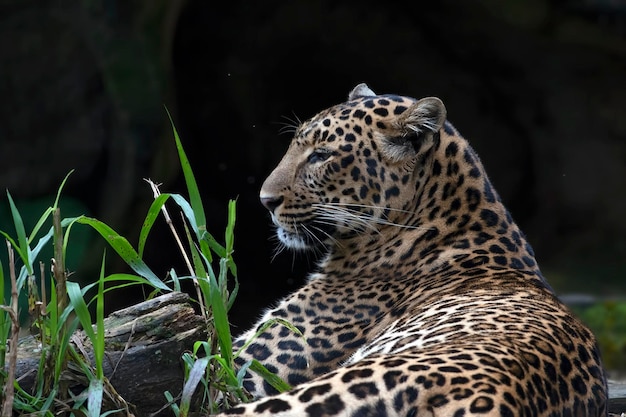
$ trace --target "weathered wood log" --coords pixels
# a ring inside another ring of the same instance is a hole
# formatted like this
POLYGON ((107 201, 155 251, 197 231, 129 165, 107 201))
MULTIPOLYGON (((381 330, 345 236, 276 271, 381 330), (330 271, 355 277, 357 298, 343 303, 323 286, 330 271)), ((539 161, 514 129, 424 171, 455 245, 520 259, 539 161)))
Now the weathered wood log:
MULTIPOLYGON (((106 357, 104 365, 105 375, 119 395, 134 406, 134 413, 138 416, 149 416, 161 410, 167 403, 163 392, 170 391, 175 397, 183 388, 183 371, 181 363, 181 353, 190 349, 195 341, 207 339, 204 320, 195 313, 189 302, 189 296, 182 293, 170 293, 110 314, 105 320, 106 336, 106 357)), ((40 353, 40 348, 36 339, 31 336, 20 341, 19 345, 17 373, 21 386, 27 389, 34 386, 40 353)), ((610 416, 619 416, 626 411, 626 382, 611 381, 609 385, 610 400, 609 404, 610 416)), ((77 335, 86 352, 90 352, 90 343, 81 331, 77 335)), ((155 415, 164 416, 173 415, 166 409, 155 415)))
POLYGON ((619 417, 626 416, 626 380, 620 381, 609 380, 608 384, 609 388, 609 410, 610 416, 615 416, 619 417))
MULTIPOLYGON (((135 416, 148 416, 160 410, 167 402, 163 392, 170 391, 174 397, 179 394, 183 385, 183 368, 181 364, 181 354, 186 350, 190 350, 196 340, 206 340, 206 327, 202 318, 196 314, 189 302, 189 295, 182 293, 170 293, 109 314, 105 321, 105 347, 104 373, 121 398, 134 405, 135 416)), ((19 342, 17 373, 21 386, 27 389, 34 386, 40 353, 39 343, 34 337, 27 337, 19 342)), ((92 358, 90 341, 79 330, 77 339, 92 358)), ((171 416, 171 410, 166 409, 156 415, 171 416)))

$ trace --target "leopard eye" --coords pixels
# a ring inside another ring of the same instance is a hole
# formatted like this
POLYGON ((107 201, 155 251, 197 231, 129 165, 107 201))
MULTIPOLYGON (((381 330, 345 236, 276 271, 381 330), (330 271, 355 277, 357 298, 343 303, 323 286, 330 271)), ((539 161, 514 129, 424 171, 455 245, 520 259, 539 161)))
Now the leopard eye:
POLYGON ((322 162, 328 159, 332 154, 330 150, 322 148, 318 148, 320 149, 316 149, 307 157, 307 162, 313 164, 313 163, 322 162))

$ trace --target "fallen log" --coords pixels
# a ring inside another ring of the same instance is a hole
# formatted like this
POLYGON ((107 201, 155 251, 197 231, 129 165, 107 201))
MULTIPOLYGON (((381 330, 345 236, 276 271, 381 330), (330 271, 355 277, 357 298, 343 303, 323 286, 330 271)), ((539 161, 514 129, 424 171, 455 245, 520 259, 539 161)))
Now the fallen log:
MULTIPOLYGON (((168 404, 163 392, 170 391, 175 398, 183 388, 183 368, 181 362, 181 356, 184 351, 192 349, 194 341, 206 339, 206 327, 201 316, 196 314, 189 301, 189 295, 182 293, 170 293, 112 313, 105 320, 105 349, 104 372, 110 383, 120 397, 134 406, 131 412, 140 417, 152 415, 167 416, 173 415, 169 409, 163 407, 168 404)), ((41 349, 37 340, 33 337, 26 337, 18 344, 18 361, 16 373, 21 386, 27 390, 34 388, 41 349)), ((76 340, 88 353, 92 360, 91 345, 83 333, 78 331, 76 340)))
POLYGON ((626 416, 626 380, 608 380, 609 394, 609 416, 623 417, 626 416))

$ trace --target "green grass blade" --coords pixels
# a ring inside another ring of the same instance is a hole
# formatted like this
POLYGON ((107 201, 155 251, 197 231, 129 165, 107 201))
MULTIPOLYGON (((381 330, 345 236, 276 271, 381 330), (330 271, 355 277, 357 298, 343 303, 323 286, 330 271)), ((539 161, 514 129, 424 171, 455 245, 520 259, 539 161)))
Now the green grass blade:
POLYGON ((205 373, 209 360, 208 356, 196 360, 191 369, 188 377, 183 388, 180 404, 180 416, 187 416, 190 408, 192 396, 205 373))
POLYGON ((104 326, 104 290, 105 274, 105 255, 103 255, 98 287, 96 307, 96 339, 93 343, 94 354, 96 366, 96 375, 99 380, 104 380, 103 364, 105 347, 104 326))
MULTIPOLYGON (((230 293, 227 304, 227 309, 229 312, 237 296, 239 289, 239 282, 236 276, 234 278, 234 285, 230 293)), ((234 265, 233 263, 230 264, 234 265)))
POLYGON ((239 387, 243 386, 243 381, 247 372, 247 371, 250 366, 252 362, 248 361, 239 369, 236 376, 237 380, 237 386, 239 387))
MULTIPOLYGON (((207 271, 204 264, 203 259, 198 251, 196 246, 193 241, 188 228, 187 224, 185 222, 184 227, 187 238, 194 270, 195 277, 207 277, 207 271)), ((210 264, 207 264, 207 267, 210 268, 210 264)))
POLYGON ((235 353, 235 357, 238 357, 241 352, 245 351, 246 348, 267 329, 277 324, 281 325, 287 328, 296 334, 304 339, 304 336, 301 331, 290 322, 284 319, 279 318, 275 318, 266 321, 259 327, 254 335, 244 343, 244 345, 235 353))
POLYGON ((9 305, 4 298, 5 283, 4 274, 4 268, 2 263, 0 259, 0 304, 9 305))
POLYGON ((7 197, 9 201, 11 212, 13 219, 14 224, 18 239, 19 247, 22 249, 27 248, 28 244, 27 238, 22 218, 8 190, 7 191, 7 197))
POLYGON ((96 342, 96 335, 92 327, 92 321, 79 284, 74 282, 68 281, 67 284, 67 292, 72 306, 83 328, 83 330, 93 344, 96 342))
POLYGON ((32 269, 30 251, 26 234, 22 218, 8 190, 7 191, 7 196, 9 203, 17 236, 17 243, 6 234, 7 233, 1 232, 11 243, 26 267, 29 275, 32 274, 32 269))
POLYGON ((230 200, 228 206, 228 219, 227 226, 225 232, 225 239, 226 251, 229 256, 232 252, 234 247, 234 229, 236 218, 236 200, 230 200))
POLYGON ((174 291, 179 292, 181 292, 181 285, 180 280, 174 269, 172 268, 169 273, 169 275, 174 286, 174 291))
POLYGON ((164 395, 167 401, 170 406, 175 417, 180 417, 180 410, 174 399, 173 395, 168 391, 164 391, 164 395))
MULTIPOLYGON (((39 219, 32 231, 31 234, 28 239, 28 244, 32 243, 32 242, 42 226, 47 221, 49 217, 53 212, 53 208, 49 207, 49 208, 45 210, 45 211, 39 219)), ((36 258, 36 254, 32 257, 36 258)))
MULTIPOLYGON (((195 216, 196 221, 193 227, 197 227, 201 233, 207 232, 206 223, 206 219, 202 201, 194 174, 181 142, 170 113, 166 107, 166 111, 171 124, 175 140, 181 166, 185 180, 189 196, 189 200, 195 216)), ((201 238, 199 242, 201 250, 210 260, 211 258, 208 242, 201 238)))
POLYGON ((88 390, 88 417, 101 417, 100 411, 101 412, 104 388, 103 384, 103 380, 95 378, 90 380, 90 384, 88 390))
POLYGON ((171 197, 175 202, 181 209, 188 220, 195 234, 198 238, 202 235, 203 231, 199 229, 198 222, 196 215, 192 207, 182 195, 178 194, 170 194, 171 197))
POLYGON ((210 248, 221 257, 224 257, 226 252, 224 247, 221 246, 207 230, 205 226, 200 224, 196 215, 195 211, 189 203, 180 194, 171 194, 172 199, 177 203, 182 210, 194 232, 195 233, 200 244, 201 251, 209 260, 211 263, 212 259, 210 248))
POLYGON ((191 204, 199 227, 206 231, 206 223, 205 214, 200 195, 199 190, 188 159, 184 150, 170 113, 166 107, 166 111, 171 124, 181 165, 188 191, 191 204))
POLYGON ((267 382, 279 392, 284 392, 290 390, 291 386, 276 375, 263 366, 258 360, 254 359, 251 362, 249 369, 256 373, 262 377, 267 382))
POLYGON ((88 225, 95 229, 129 266, 139 275, 145 278, 152 287, 168 292, 171 291, 151 270, 143 261, 139 255, 125 238, 121 236, 110 227, 97 219, 82 216, 75 219, 76 222, 88 225))
MULTIPOLYGON (((77 329, 80 320, 77 318, 73 318, 69 323, 69 325, 62 331, 58 331, 54 337, 57 339, 58 347, 58 352, 55 357, 54 379, 55 383, 59 381, 61 375, 61 371, 65 368, 67 357, 66 353, 72 351, 72 347, 70 344, 71 337, 77 329)), ((74 309, 71 303, 61 314, 58 321, 58 325, 61 326, 67 321, 74 309)), ((68 282, 68 285, 73 284, 78 287, 78 284, 68 282)), ((91 329, 91 325, 87 326, 91 329)), ((80 288, 78 288, 79 293, 80 293, 80 288)))
POLYGON ((51 411, 54 401, 56 398, 58 391, 56 388, 53 388, 41 407, 39 411, 40 412, 45 411, 50 414, 45 414, 51 416, 53 415, 51 411))
POLYGON ((27 279, 30 275, 28 272, 28 268, 24 265, 23 265, 20 270, 17 281, 17 286, 18 294, 21 294, 25 283, 27 279))
POLYGON ((64 189, 65 184, 69 177, 74 171, 74 169, 73 169, 68 172, 68 173, 63 180, 57 191, 57 193, 53 207, 51 208, 52 210, 57 209, 63 187, 64 189))
POLYGON ((138 253, 140 258, 143 258, 143 253, 146 241, 149 233, 156 219, 159 215, 163 206, 167 200, 171 196, 168 194, 160 194, 153 202, 150 207, 147 214, 142 226, 140 233, 138 245, 138 253))
POLYGON ((40 252, 48 243, 53 236, 54 235, 54 231, 53 227, 51 227, 48 233, 40 238, 36 246, 32 249, 31 254, 32 259, 36 259, 40 252))
POLYGON ((5 232, 1 230, 0 229, 0 234, 8 241, 9 241, 13 249, 17 252, 19 257, 23 260, 20 249, 17 243, 10 235, 5 232))
MULTIPOLYGON (((11 324, 8 313, 5 311, 0 311, 0 369, 5 369, 5 360, 7 349, 7 341, 11 324)), ((9 305, 4 298, 4 287, 5 289, 4 272, 2 262, 0 262, 0 304, 9 305)), ((4 382, 4 375, 0 375, 0 386, 3 386, 4 382)))
POLYGON ((228 207, 228 220, 226 229, 225 234, 225 241, 227 256, 226 256, 229 260, 228 266, 232 274, 236 279, 237 275, 237 269, 235 264, 232 258, 232 254, 234 250, 234 230, 236 219, 236 200, 230 200, 228 207))
MULTIPOLYGON (((232 368, 233 355, 232 350, 232 339, 227 314, 227 310, 221 289, 214 276, 209 276, 210 292, 210 297, 214 320, 214 325, 217 333, 221 356, 227 362, 229 368, 232 368)), ((226 269, 227 258, 222 258, 220 261, 220 270, 226 269)))
POLYGON ((227 384, 233 386, 237 386, 237 376, 234 371, 236 370, 230 366, 222 357, 216 356, 213 359, 218 363, 219 363, 224 373, 223 376, 225 377, 227 384))

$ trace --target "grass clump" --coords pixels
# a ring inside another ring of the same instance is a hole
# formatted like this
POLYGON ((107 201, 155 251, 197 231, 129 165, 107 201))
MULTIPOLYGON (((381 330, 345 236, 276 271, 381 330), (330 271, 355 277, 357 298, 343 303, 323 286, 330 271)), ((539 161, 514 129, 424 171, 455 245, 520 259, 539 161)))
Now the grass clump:
MULTIPOLYGON (((236 202, 232 200, 228 203, 228 220, 222 245, 206 229, 206 217, 197 183, 173 122, 173 134, 187 187, 188 199, 179 194, 161 193, 157 184, 147 179, 155 197, 147 213, 140 232, 137 250, 111 227, 95 218, 83 216, 62 219, 58 203, 66 178, 60 186, 54 203, 43 213, 30 233, 26 232, 22 218, 8 191, 7 197, 15 230, 14 235, 0 231, 6 240, 9 253, 8 275, 0 263, 0 353, 0 376, 2 415, 35 413, 44 416, 52 416, 64 412, 88 416, 131 415, 131 407, 115 391, 104 374, 104 305, 106 293, 133 285, 140 285, 150 289, 149 298, 162 293, 181 290, 181 282, 188 279, 193 282, 198 309, 205 321, 207 338, 196 342, 191 350, 182 354, 184 369, 184 384, 180 394, 164 392, 164 399, 177 416, 185 417, 193 411, 212 413, 250 399, 243 386, 243 378, 247 370, 257 372, 280 391, 290 389, 289 385, 271 373, 255 360, 251 360, 238 370, 234 361, 250 342, 234 353, 228 317, 238 291, 237 270, 233 257, 236 202), (106 274, 104 254, 98 281, 83 286, 69 279, 65 266, 65 258, 72 230, 79 225, 88 226, 97 232, 130 267, 135 274, 106 274), (167 281, 158 277, 143 260, 143 252, 152 227, 160 214, 164 217, 185 261, 186 270, 182 275, 171 269, 167 281), (16 379, 15 370, 20 327, 18 299, 28 294, 29 309, 41 348, 41 354, 34 391, 27 393, 16 379), (79 344, 73 343, 74 333, 80 326, 91 343, 93 362, 79 344), (50 267, 36 261, 41 251, 51 244, 55 249, 50 267), (182 220, 182 233, 178 231, 166 205, 171 201, 180 212, 182 220), (85 383, 70 386, 67 369, 79 374, 85 383), (192 397, 201 397, 200 410, 192 410, 192 397), (5 281, 11 282, 11 294, 5 294, 5 281), (50 223, 48 231, 44 234, 44 227, 50 223), (46 287, 51 289, 48 301, 46 287)), ((278 321, 267 322, 258 334, 278 321)), ((297 331, 294 326, 282 321, 278 323, 297 331)))

